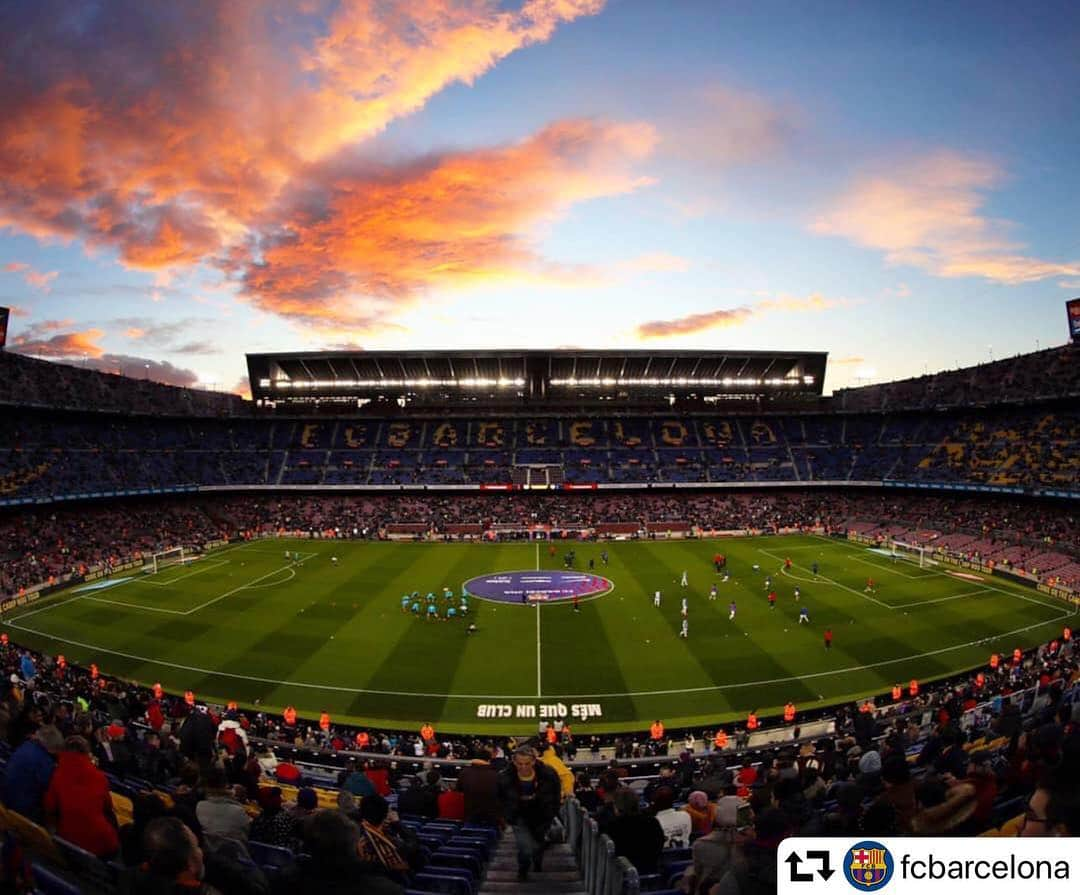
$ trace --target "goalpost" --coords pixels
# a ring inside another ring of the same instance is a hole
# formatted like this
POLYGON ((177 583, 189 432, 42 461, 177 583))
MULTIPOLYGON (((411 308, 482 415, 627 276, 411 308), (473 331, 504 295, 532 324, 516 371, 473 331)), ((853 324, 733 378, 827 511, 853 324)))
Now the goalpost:
POLYGON ((893 559, 901 559, 917 564, 921 568, 937 566, 938 562, 932 558, 932 550, 927 547, 894 540, 889 542, 889 549, 893 559))
POLYGON ((191 550, 182 546, 155 553, 149 557, 144 557, 143 572, 147 574, 155 574, 164 569, 176 565, 183 565, 193 559, 193 554, 191 550))

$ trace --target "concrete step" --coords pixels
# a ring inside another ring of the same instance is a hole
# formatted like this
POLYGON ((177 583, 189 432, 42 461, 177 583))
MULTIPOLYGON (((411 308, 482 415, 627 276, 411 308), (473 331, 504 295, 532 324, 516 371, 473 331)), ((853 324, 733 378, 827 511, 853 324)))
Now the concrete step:
MULTIPOLYGON (((540 872, 530 873, 537 878, 557 882, 567 882, 580 881, 580 875, 576 869, 564 870, 549 870, 545 864, 544 869, 540 872)), ((486 875, 486 879, 493 882, 510 881, 517 881, 517 866, 513 868, 501 869, 490 869, 486 875)))
POLYGON ((519 882, 515 880, 511 882, 500 881, 486 882, 481 890, 482 893, 514 893, 514 895, 587 895, 580 881, 571 883, 550 881, 543 878, 543 874, 531 875, 527 882, 519 882))

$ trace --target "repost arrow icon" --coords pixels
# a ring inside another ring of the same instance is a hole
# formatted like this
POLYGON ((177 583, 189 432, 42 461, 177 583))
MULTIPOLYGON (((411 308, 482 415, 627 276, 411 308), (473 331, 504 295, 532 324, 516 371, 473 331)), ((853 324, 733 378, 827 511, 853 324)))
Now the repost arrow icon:
POLYGON ((826 881, 836 872, 830 868, 830 855, 828 851, 808 851, 807 856, 809 860, 821 860, 821 867, 818 872, 822 879, 826 881))
POLYGON ((796 852, 792 852, 785 860, 790 866, 790 878, 792 882, 812 882, 814 878, 813 873, 803 874, 798 872, 798 865, 803 862, 796 852))

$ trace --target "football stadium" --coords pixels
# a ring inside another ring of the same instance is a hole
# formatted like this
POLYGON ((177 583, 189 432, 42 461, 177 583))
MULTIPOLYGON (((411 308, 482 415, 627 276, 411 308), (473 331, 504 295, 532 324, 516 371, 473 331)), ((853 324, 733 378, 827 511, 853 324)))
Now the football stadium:
POLYGON ((957 5, 902 11, 885 5, 657 4, 607 0, 463 0, 60 4, 19 2, 0 7, 0 833, 0 893, 23 895, 761 895, 933 887, 943 880, 1002 880, 1021 893, 1080 874, 1080 538, 1080 297, 1080 244, 1067 200, 1077 193, 1076 10, 957 5))

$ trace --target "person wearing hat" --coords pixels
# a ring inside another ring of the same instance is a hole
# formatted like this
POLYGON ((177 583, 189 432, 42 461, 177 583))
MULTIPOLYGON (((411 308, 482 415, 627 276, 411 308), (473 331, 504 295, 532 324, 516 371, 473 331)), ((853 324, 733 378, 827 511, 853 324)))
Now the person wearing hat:
POLYGON ((252 820, 248 835, 250 840, 260 842, 279 847, 291 847, 292 842, 293 818, 284 809, 281 788, 274 786, 265 786, 258 789, 257 801, 261 810, 259 815, 252 820))
POLYGON ((699 790, 690 793, 687 803, 680 809, 687 814, 691 821, 693 833, 703 835, 711 831, 715 823, 716 815, 716 804, 709 801, 707 794, 699 790))

